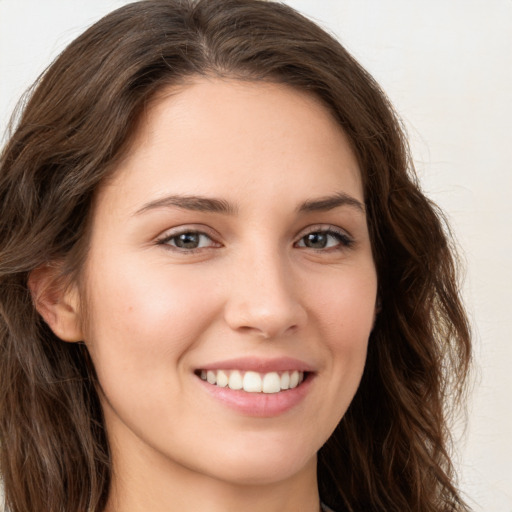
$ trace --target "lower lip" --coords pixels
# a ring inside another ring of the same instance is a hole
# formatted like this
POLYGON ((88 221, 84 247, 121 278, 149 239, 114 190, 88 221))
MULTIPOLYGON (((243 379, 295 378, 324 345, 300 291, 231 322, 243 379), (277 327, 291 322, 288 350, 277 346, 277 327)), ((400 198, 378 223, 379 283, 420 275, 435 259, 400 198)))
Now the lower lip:
POLYGON ((299 405, 305 397, 310 389, 315 376, 308 374, 306 379, 299 385, 295 388, 274 393, 251 393, 239 390, 231 390, 230 388, 213 385, 197 377, 198 382, 200 383, 209 395, 228 407, 242 414, 249 416, 265 418, 273 417, 281 415, 299 405))

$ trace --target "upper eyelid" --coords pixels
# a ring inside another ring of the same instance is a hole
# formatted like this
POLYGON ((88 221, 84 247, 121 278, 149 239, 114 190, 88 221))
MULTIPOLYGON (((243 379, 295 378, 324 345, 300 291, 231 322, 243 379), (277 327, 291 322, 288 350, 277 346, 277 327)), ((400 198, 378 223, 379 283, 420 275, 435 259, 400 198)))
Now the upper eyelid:
POLYGON ((213 240, 218 236, 214 230, 203 225, 195 225, 187 225, 179 226, 165 230, 159 234, 156 238, 157 241, 169 239, 180 235, 184 233, 194 233, 203 234, 207 236, 213 240))
POLYGON ((303 229, 295 236, 299 239, 311 233, 318 232, 332 232, 347 236, 347 238, 354 239, 350 232, 345 229, 335 225, 329 224, 318 224, 312 225, 307 227, 303 229))

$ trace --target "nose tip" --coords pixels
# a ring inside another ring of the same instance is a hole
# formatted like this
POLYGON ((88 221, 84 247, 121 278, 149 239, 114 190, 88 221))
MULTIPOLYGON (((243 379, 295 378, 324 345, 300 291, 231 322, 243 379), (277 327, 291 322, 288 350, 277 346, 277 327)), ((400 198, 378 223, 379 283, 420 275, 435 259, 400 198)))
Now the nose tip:
POLYGON ((270 303, 259 305, 247 302, 238 304, 236 308, 231 306, 226 317, 228 325, 233 329, 242 333, 253 334, 264 339, 269 339, 276 338, 290 334, 296 331, 300 324, 297 314, 290 308, 286 310, 281 307, 275 307, 275 300, 273 305, 270 303))
POLYGON ((229 296, 225 310, 225 319, 230 328, 241 333, 253 334, 264 339, 276 338, 294 333, 305 321, 306 313, 294 285, 293 280, 283 269, 275 266, 263 268, 261 264, 244 273, 241 277, 232 279, 229 296))

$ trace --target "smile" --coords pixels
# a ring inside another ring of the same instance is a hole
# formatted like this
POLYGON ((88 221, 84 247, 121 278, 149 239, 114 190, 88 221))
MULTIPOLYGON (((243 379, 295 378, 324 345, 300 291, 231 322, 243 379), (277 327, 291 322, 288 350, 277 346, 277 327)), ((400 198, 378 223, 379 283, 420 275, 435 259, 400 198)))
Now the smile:
POLYGON ((210 384, 218 387, 244 391, 248 393, 265 393, 270 394, 293 389, 300 385, 304 381, 305 373, 297 370, 291 371, 261 373, 253 371, 229 370, 222 370, 201 370, 197 372, 199 377, 210 384))

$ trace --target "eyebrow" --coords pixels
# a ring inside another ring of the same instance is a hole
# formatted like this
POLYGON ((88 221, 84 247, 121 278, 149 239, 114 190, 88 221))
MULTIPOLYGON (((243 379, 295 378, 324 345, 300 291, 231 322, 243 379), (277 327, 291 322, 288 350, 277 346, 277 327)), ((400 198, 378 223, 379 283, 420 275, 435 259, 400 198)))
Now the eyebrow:
MULTIPOLYGON (((192 195, 172 195, 149 202, 135 212, 135 216, 154 209, 175 207, 187 210, 205 212, 218 213, 228 215, 236 215, 238 208, 236 204, 233 204, 223 199, 192 195)), ((331 196, 327 196, 316 199, 308 200, 298 206, 297 212, 302 213, 328 211, 343 206, 349 206, 365 214, 365 207, 363 203, 346 193, 340 192, 331 196)))
POLYGON ((147 211, 164 207, 176 207, 187 210, 205 212, 219 213, 229 215, 233 215, 237 213, 237 207, 225 200, 192 195, 171 195, 148 203, 135 212, 136 215, 143 213, 147 211))
POLYGON ((316 199, 307 201, 300 205, 298 209, 299 212, 305 212, 328 211, 341 206, 348 206, 354 208, 362 213, 365 213, 365 208, 364 204, 355 198, 345 193, 341 192, 330 196, 323 197, 316 199))

